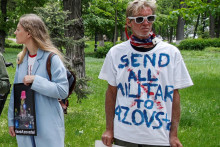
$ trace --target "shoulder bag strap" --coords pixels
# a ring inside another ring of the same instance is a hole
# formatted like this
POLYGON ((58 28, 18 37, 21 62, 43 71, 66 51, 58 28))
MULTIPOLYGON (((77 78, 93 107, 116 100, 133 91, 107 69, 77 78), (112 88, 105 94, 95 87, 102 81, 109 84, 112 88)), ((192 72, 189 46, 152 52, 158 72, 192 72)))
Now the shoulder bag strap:
POLYGON ((46 67, 48 75, 51 81, 52 78, 51 71, 51 59, 53 55, 54 55, 56 54, 52 52, 48 55, 46 67))

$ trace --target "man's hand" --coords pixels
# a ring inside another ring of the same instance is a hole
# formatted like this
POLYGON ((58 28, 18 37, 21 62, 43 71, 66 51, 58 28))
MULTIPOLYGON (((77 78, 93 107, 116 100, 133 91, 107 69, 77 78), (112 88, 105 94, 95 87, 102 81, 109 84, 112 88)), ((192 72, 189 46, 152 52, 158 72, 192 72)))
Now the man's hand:
POLYGON ((9 128, 9 134, 13 137, 17 136, 16 135, 14 129, 13 125, 12 127, 11 125, 9 128))
POLYGON ((183 147, 181 143, 178 138, 179 137, 174 136, 170 136, 170 143, 171 147, 183 147))
POLYGON ((33 75, 26 75, 23 80, 24 85, 28 86, 29 85, 32 83, 33 83, 35 76, 33 75))
POLYGON ((106 146, 110 146, 111 147, 113 142, 113 131, 109 130, 107 130, 103 133, 102 138, 103 145, 104 143, 106 146))

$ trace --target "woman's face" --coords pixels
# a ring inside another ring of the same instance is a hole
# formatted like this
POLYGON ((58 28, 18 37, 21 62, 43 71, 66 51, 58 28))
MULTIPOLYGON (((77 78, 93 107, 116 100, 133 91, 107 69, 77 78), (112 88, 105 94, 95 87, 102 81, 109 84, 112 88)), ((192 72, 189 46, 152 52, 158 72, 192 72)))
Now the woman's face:
POLYGON ((19 24, 21 23, 18 23, 16 31, 14 33, 16 36, 16 43, 21 44, 26 44, 27 40, 29 37, 30 36, 28 32, 24 30, 24 28, 19 24))

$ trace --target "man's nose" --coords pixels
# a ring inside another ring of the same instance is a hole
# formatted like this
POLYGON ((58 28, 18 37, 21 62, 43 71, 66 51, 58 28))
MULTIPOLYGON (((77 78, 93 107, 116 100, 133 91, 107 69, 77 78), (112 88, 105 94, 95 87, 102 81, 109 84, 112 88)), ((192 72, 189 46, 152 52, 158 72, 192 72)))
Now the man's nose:
POLYGON ((144 18, 143 24, 149 24, 149 23, 147 19, 148 18, 144 18))

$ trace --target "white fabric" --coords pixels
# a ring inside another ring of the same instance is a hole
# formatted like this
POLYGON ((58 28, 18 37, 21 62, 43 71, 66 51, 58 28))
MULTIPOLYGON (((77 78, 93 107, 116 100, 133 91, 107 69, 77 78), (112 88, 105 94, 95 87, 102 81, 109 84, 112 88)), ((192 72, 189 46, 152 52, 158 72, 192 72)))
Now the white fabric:
POLYGON ((37 56, 32 57, 28 56, 28 75, 32 75, 32 71, 36 57, 37 56))
POLYGON ((118 88, 115 110, 114 129, 114 137, 121 140, 138 144, 157 145, 169 145, 169 132, 171 120, 171 115, 173 94, 173 90, 187 87, 193 85, 193 83, 187 70, 182 57, 179 51, 176 47, 162 41, 156 45, 153 49, 147 52, 139 52, 133 49, 129 40, 111 48, 107 55, 98 78, 108 81, 109 84, 118 88))

